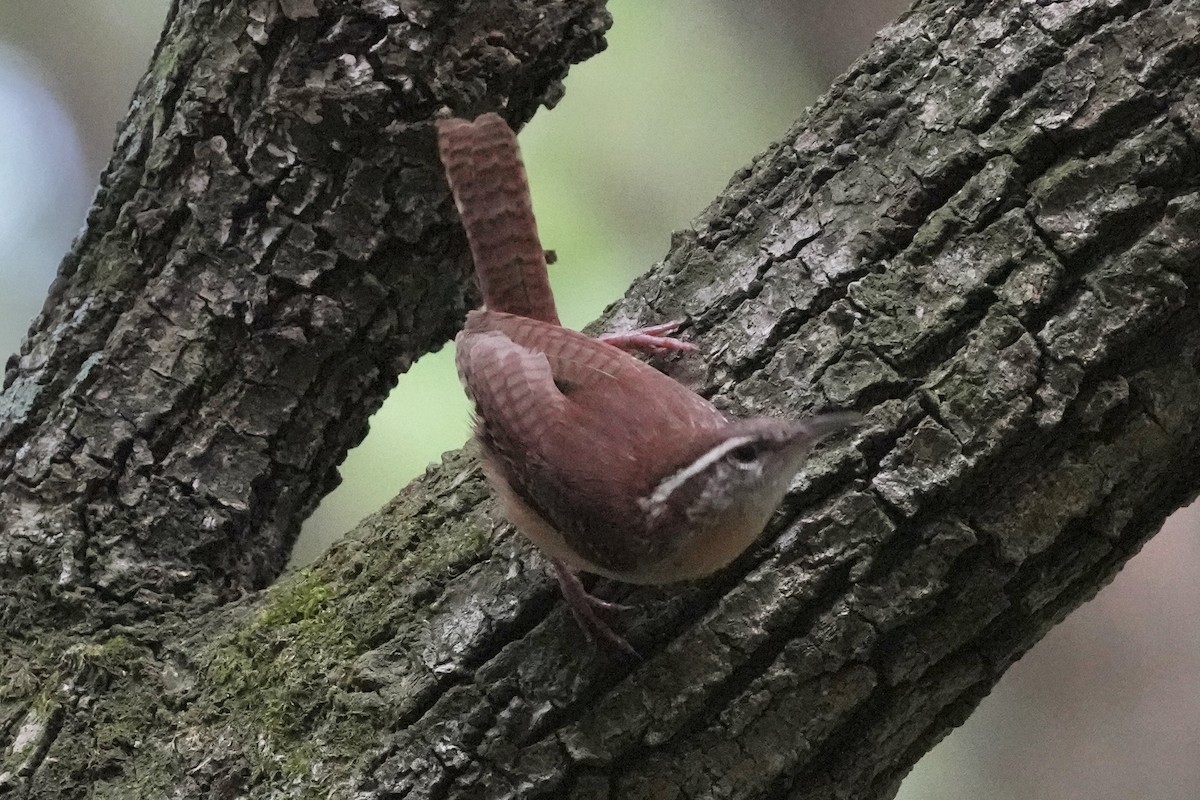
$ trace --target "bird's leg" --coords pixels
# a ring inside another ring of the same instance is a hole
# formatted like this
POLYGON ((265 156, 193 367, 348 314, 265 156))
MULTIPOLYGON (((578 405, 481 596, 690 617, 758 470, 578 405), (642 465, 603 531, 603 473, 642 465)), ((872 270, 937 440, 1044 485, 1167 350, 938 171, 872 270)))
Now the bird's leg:
POLYGON ((658 354, 674 352, 684 352, 698 350, 695 345, 669 335, 680 327, 682 320, 675 320, 633 330, 628 332, 601 334, 598 339, 624 350, 658 354))
POLYGON ((612 629, 598 614, 598 610, 609 611, 618 611, 629 607, 600 599, 587 591, 577 573, 563 562, 557 559, 551 559, 562 594, 574 618, 589 640, 594 641, 599 638, 636 659, 640 659, 640 655, 626 640, 612 629))

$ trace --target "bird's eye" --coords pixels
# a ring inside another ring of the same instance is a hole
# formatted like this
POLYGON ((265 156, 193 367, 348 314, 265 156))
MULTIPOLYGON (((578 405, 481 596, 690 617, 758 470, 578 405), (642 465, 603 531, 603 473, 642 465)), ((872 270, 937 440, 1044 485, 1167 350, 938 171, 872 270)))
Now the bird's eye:
POLYGON ((743 465, 747 465, 756 461, 758 456, 758 450, 755 445, 749 443, 738 446, 729 451, 730 458, 736 463, 743 465))

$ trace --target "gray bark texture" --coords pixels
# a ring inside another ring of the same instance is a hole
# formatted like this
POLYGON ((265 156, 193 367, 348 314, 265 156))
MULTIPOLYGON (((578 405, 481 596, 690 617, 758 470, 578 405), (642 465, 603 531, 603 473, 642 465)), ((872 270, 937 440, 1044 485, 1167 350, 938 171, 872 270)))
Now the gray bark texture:
POLYGON ((501 109, 515 126, 558 97, 566 67, 601 50, 608 19, 601 0, 359 0, 178 0, 122 129, 90 214, 20 352, 7 365, 0 416, 0 797, 688 798, 888 798, 914 762, 971 711, 1010 664, 1109 579, 1200 485, 1200 14, 1193 0, 933 1, 918 3, 770 150, 742 171, 608 317, 614 327, 684 315, 705 356, 664 365, 734 414, 859 409, 867 424, 819 449, 758 546, 711 581, 654 589, 600 583, 600 594, 635 606, 619 622, 645 660, 635 664, 587 645, 564 609, 538 555, 503 525, 471 456, 452 453, 308 569, 276 579, 296 532, 396 378, 416 357, 447 342, 474 299, 462 234, 435 158, 432 117, 501 109))

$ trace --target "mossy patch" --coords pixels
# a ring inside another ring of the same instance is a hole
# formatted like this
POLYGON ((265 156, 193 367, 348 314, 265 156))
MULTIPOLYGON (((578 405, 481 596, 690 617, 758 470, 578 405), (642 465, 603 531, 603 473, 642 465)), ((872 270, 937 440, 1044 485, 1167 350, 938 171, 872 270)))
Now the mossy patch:
MULTIPOLYGON (((347 713, 346 704, 338 700, 352 690, 348 681, 353 660, 370 645, 364 635, 374 626, 359 624, 317 569, 308 569, 270 589, 262 608, 243 628, 215 643, 203 663, 216 707, 224 707, 223 717, 241 721, 238 729, 256 738, 265 735, 267 746, 246 744, 245 753, 263 755, 261 762, 253 765, 257 771, 295 776, 308 775, 315 760, 356 756, 375 734, 378 721, 363 718, 362 713, 347 713)), ((369 598, 363 607, 374 608, 369 598)))

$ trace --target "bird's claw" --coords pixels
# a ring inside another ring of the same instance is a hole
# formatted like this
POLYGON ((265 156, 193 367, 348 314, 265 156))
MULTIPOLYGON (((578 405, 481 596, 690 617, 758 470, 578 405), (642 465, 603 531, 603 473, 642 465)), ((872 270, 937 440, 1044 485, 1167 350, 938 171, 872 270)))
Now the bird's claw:
POLYGON ((641 660, 641 656, 628 642, 624 637, 614 631, 610 625, 599 616, 598 610, 609 612, 629 610, 630 606, 603 600, 587 591, 577 573, 560 560, 552 559, 554 570, 564 598, 576 622, 590 641, 602 640, 609 645, 637 660, 641 660))
POLYGON ((675 320, 620 333, 610 333, 599 336, 600 340, 624 350, 657 354, 676 352, 690 352, 699 349, 693 344, 669 335, 678 329, 682 324, 683 320, 675 320))

